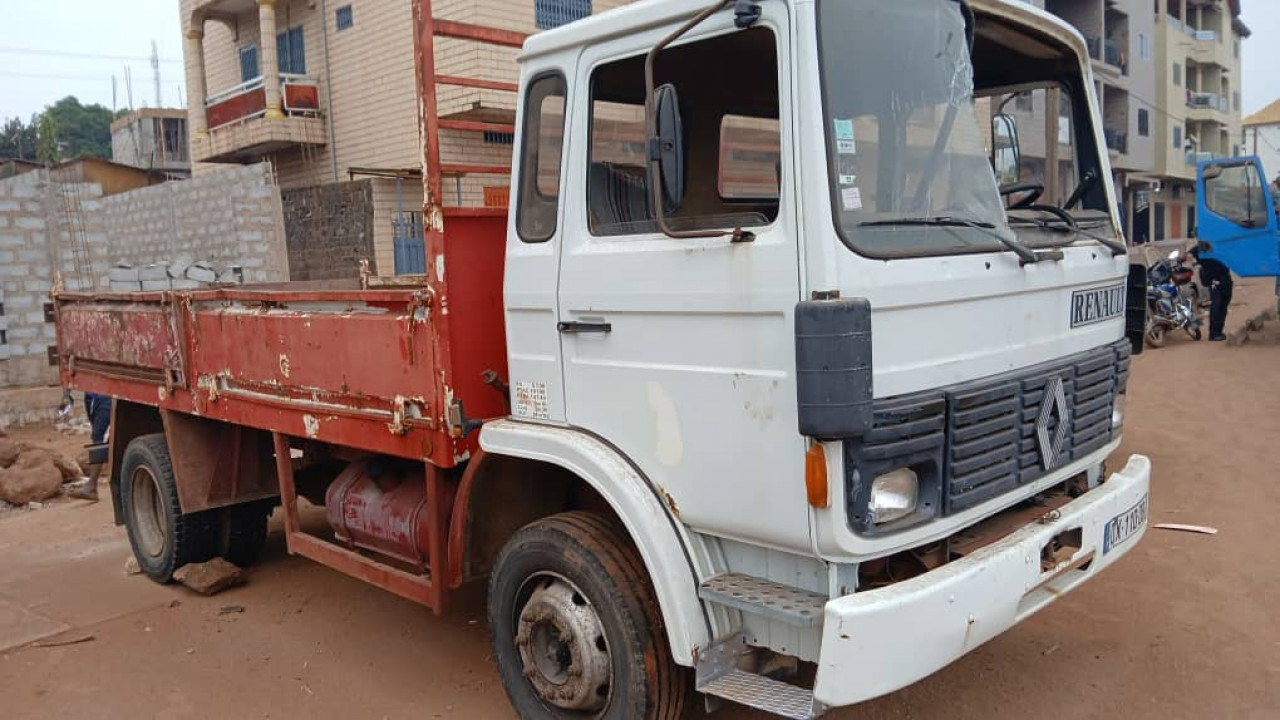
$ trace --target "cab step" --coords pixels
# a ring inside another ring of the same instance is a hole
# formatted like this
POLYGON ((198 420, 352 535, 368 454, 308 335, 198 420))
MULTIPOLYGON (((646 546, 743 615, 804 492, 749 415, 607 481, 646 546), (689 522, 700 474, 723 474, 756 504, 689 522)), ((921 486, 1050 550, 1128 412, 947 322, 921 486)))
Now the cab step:
POLYGON ((743 612, 755 614, 802 627, 811 627, 821 622, 825 605, 829 598, 822 594, 739 573, 725 573, 711 578, 701 584, 698 593, 702 600, 728 606, 743 612))
POLYGON ((749 652, 740 633, 727 640, 713 645, 700 653, 696 665, 697 690, 705 695, 733 702, 792 720, 811 720, 824 714, 826 708, 814 700, 811 690, 738 668, 740 660, 749 652))

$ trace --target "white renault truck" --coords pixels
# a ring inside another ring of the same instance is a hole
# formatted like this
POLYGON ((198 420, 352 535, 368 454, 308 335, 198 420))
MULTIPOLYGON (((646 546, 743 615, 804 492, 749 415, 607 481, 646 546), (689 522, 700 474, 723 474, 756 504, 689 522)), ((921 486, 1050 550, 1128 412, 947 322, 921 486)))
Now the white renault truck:
MULTIPOLYGON (((573 643, 547 646, 572 685, 596 670, 589 682, 649 697, 648 704, 569 703, 502 596, 490 600, 497 660, 514 704, 527 717, 676 717, 663 664, 694 668, 700 692, 799 719, 894 691, 937 671, 1100 572, 1135 545, 1146 526, 1149 461, 1134 455, 1109 477, 1103 466, 1120 442, 1133 327, 1141 328, 1141 298, 1128 291, 1130 274, 1085 42, 1069 25, 1025 3, 988 0, 765 0, 704 6, 683 0, 636 3, 529 39, 520 58, 523 96, 504 290, 514 415, 484 427, 480 442, 488 453, 568 462, 602 492, 640 552, 658 604, 618 618, 629 633, 655 626, 671 652, 640 677, 619 671, 640 654, 578 657, 573 643), (784 677, 789 663, 816 665, 809 684, 784 677)), ((554 628, 598 627, 593 612, 550 602, 554 628)), ((609 584, 592 593, 576 578, 563 579, 597 612, 616 603, 609 584)), ((510 588, 500 561, 491 590, 510 588)), ((503 556, 512 563, 526 548, 514 543, 503 556)))
POLYGON ((55 293, 59 359, 65 384, 112 397, 112 502, 144 573, 166 583, 177 567, 218 554, 244 564, 262 548, 271 507, 281 505, 287 549, 442 612, 450 592, 467 581, 486 581, 493 659, 514 707, 523 718, 679 719, 695 686, 713 705, 724 699, 800 719, 889 693, 934 673, 1097 574, 1133 548, 1146 528, 1150 463, 1140 455, 1103 469, 1120 442, 1130 359, 1144 332, 1145 276, 1127 260, 1084 40, 1067 25, 1024 3, 999 0, 645 0, 529 38, 432 18, 428 0, 414 0, 427 188, 424 276, 343 286, 306 284, 113 295, 55 293), (436 118, 435 83, 503 89, 502 82, 437 75, 430 40, 437 35, 522 46, 510 213, 440 207, 442 173, 475 169, 440 163, 438 130, 486 128, 486 123, 436 118), (298 516, 301 497, 326 508, 330 529, 317 531, 298 516))

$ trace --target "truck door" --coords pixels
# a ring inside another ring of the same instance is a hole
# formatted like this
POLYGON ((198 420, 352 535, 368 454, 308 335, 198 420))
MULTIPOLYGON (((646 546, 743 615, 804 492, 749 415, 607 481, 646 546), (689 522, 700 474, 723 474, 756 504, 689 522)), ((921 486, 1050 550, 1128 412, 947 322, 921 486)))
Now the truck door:
POLYGON ((1202 242, 1203 256, 1220 260, 1239 276, 1274 276, 1280 274, 1280 226, 1278 226, 1274 199, 1264 178, 1260 159, 1255 156, 1201 162, 1197 169, 1197 216, 1199 224, 1198 239, 1202 242))
POLYGON ((571 149, 573 173, 586 173, 585 189, 566 201, 566 228, 558 293, 568 422, 604 437, 640 467, 681 520, 697 530, 798 549, 809 548, 808 513, 803 483, 804 443, 797 429, 793 313, 800 291, 792 157, 787 151, 791 129, 786 43, 786 8, 780 4, 764 4, 762 22, 747 30, 734 30, 732 12, 719 13, 658 58, 656 83, 676 86, 687 160, 684 201, 668 217, 673 230, 744 228, 755 236, 749 242, 732 242, 729 237, 674 239, 659 232, 652 218, 645 166, 644 55, 659 34, 589 48, 582 57, 578 80, 586 112, 575 112, 570 138, 588 138, 571 149))

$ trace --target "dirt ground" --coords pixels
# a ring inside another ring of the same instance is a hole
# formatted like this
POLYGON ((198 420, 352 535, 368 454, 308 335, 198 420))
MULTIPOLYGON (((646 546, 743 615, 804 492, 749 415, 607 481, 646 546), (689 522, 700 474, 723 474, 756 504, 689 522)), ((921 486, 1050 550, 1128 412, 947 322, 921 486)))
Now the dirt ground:
MULTIPOLYGON (((128 547, 123 530, 113 527, 109 502, 90 506, 77 500, 0 518, 0 716, 7 718, 512 718, 490 661, 479 591, 462 595, 443 618, 300 558, 286 557, 277 526, 265 561, 251 570, 249 584, 209 599, 123 573, 128 547), (93 639, 55 648, 29 644, 86 638, 93 639)), ((1280 392, 1274 385, 1280 365, 1280 327, 1274 326, 1241 348, 1177 338, 1135 360, 1124 447, 1112 461, 1117 467, 1129 453, 1143 452, 1153 459, 1152 521, 1203 524, 1221 528, 1216 537, 1151 529, 1132 554, 1094 581, 940 673, 894 695, 829 715, 836 719, 923 718, 1276 718, 1280 707, 1280 566, 1268 554, 1280 499, 1274 460, 1280 429, 1280 392)), ((1256 284, 1239 290, 1232 325, 1263 309, 1269 288, 1256 284)), ((764 717, 731 705, 715 716, 729 720, 764 717)))

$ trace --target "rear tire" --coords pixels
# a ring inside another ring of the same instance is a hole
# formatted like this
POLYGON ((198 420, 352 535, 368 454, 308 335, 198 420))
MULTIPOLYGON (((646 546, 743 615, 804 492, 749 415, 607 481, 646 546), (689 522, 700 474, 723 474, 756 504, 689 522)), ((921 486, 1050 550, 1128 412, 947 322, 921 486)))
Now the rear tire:
POLYGON ((1166 337, 1166 330, 1161 326, 1155 325, 1147 331, 1145 338, 1148 345, 1153 348, 1160 348, 1164 346, 1166 337))
POLYGON ((121 500, 125 524, 132 549, 142 571, 157 583, 170 583, 174 571, 186 564, 208 560, 213 556, 211 518, 205 513, 184 515, 181 509, 176 482, 165 437, 162 433, 137 437, 130 442, 123 455, 120 474, 121 500))
POLYGON ((500 553, 490 580, 487 607, 491 641, 500 676, 512 704, 520 718, 546 720, 599 718, 613 720, 676 720, 682 716, 688 687, 688 672, 673 661, 659 607, 642 560, 622 530, 598 513, 574 511, 539 520, 516 532, 500 553))
POLYGON ((218 544, 217 555, 240 567, 246 567, 255 563, 260 557, 266 542, 268 530, 268 519, 272 511, 272 505, 264 502, 252 502, 224 508, 216 512, 218 517, 216 524, 218 544))

